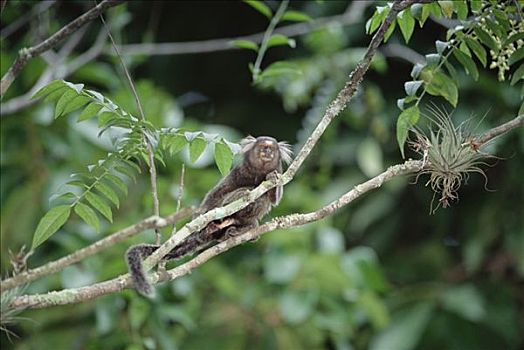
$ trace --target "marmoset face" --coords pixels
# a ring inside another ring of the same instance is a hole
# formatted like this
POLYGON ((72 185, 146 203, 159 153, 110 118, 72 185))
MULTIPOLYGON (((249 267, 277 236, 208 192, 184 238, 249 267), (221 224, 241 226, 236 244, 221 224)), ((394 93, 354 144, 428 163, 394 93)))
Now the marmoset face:
POLYGON ((271 162, 275 159, 274 158, 278 156, 277 152, 278 146, 276 140, 265 139, 265 140, 258 141, 255 147, 255 152, 258 152, 258 155, 262 162, 271 162))
POLYGON ((267 171, 271 171, 276 169, 280 161, 280 157, 277 140, 270 137, 260 137, 256 139, 254 147, 249 151, 249 155, 251 163, 267 171))

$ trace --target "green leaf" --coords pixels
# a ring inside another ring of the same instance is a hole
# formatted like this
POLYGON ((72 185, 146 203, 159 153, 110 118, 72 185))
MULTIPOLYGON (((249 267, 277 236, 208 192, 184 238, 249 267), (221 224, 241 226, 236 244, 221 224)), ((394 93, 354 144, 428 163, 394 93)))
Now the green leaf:
POLYGON ((215 144, 214 155, 216 163, 222 175, 226 175, 229 171, 231 167, 233 159, 233 153, 230 147, 222 140, 215 144))
POLYGON ((84 85, 85 84, 74 84, 70 82, 66 81, 64 81, 64 84, 68 87, 72 89, 78 93, 76 94, 80 94, 82 92, 84 85))
POLYGON ((78 202, 75 206, 74 210, 77 215, 84 221, 95 229, 97 233, 100 232, 100 223, 98 218, 95 212, 88 206, 80 202, 78 202))
POLYGON ((496 19, 497 19, 498 24, 502 27, 504 34, 504 36, 507 36, 507 33, 510 32, 512 27, 509 21, 509 17, 508 14, 501 10, 496 8, 497 7, 492 7, 493 14, 494 14, 496 19))
POLYGON ((505 43, 501 46, 504 47, 505 47, 511 43, 518 40, 524 40, 524 32, 519 32, 509 36, 504 42, 505 43))
POLYGON ((111 174, 106 174, 105 177, 107 179, 113 184, 122 192, 123 192, 126 196, 128 191, 126 183, 119 177, 115 175, 111 174))
POLYGON ((452 15, 454 10, 453 3, 453 1, 449 0, 442 0, 438 1, 438 3, 440 6, 444 15, 449 18, 451 18, 452 15))
POLYGON ((169 150, 172 155, 176 154, 183 149, 183 148, 188 142, 185 136, 181 134, 173 134, 169 139, 169 150))
POLYGON ((519 68, 513 73, 512 78, 510 83, 512 86, 516 84, 518 80, 523 79, 524 77, 524 64, 521 64, 519 68))
POLYGON ((469 48, 472 50, 483 66, 484 67, 486 67, 487 61, 487 56, 486 51, 484 48, 477 40, 467 36, 465 36, 464 39, 469 48))
POLYGON ((499 38, 503 41, 507 39, 507 34, 503 27, 497 22, 493 20, 492 20, 488 17, 489 18, 485 18, 485 23, 490 30, 499 38))
POLYGON ((421 28, 422 28, 425 22, 429 17, 431 13, 431 8, 432 4, 424 4, 422 8, 421 20, 420 18, 419 23, 419 24, 421 28))
POLYGON ((36 248, 62 227, 70 216, 71 209, 70 205, 60 205, 49 210, 40 221, 34 234, 33 239, 32 245, 32 249, 36 248))
POLYGON ((111 187, 102 182, 98 182, 95 186, 95 189, 102 193, 105 197, 109 199, 118 209, 119 206, 119 200, 118 196, 111 187))
POLYGON ((198 160, 198 159, 201 155, 205 149, 207 145, 206 141, 201 137, 196 137, 196 138, 192 140, 189 146, 190 159, 193 163, 198 160))
POLYGON ((131 179, 136 182, 136 174, 132 169, 127 166, 115 166, 114 169, 120 173, 124 175, 125 175, 131 179))
POLYGON ((428 66, 435 67, 439 64, 441 59, 441 55, 439 54, 431 53, 433 54, 427 54, 425 55, 426 63, 428 66))
POLYGON ((499 50, 498 44, 496 42, 492 37, 492 36, 478 26, 474 26, 474 31, 477 36, 480 40, 481 42, 487 46, 497 54, 498 54, 499 50))
POLYGON ((235 47, 243 49, 248 49, 258 52, 259 48, 259 46, 255 42, 248 40, 234 40, 229 43, 235 47))
POLYGON ((80 122, 89 119, 97 114, 103 106, 99 104, 96 102, 92 102, 84 109, 80 115, 77 120, 77 122, 80 122))
POLYGON ((272 18, 272 12, 269 7, 266 6, 262 1, 254 0, 244 0, 244 4, 245 3, 253 8, 265 16, 270 19, 272 18))
POLYGON ((62 113, 64 115, 65 115, 83 106, 92 100, 91 99, 90 97, 80 95, 72 99, 65 107, 62 113))
POLYGON ((290 10, 285 12, 281 19, 283 21, 304 22, 310 21, 313 19, 303 12, 290 10))
POLYGON ((405 83, 404 85, 406 93, 409 96, 415 95, 416 92, 423 83, 423 81, 422 80, 418 80, 416 81, 410 81, 405 83))
POLYGON ((44 98, 44 102, 52 102, 56 101, 60 98, 61 98, 63 94, 70 90, 65 85, 62 87, 60 87, 49 94, 44 98))
POLYGON ((298 67, 297 65, 291 62, 277 61, 269 66, 260 74, 259 79, 262 80, 266 78, 273 77, 283 76, 288 75, 302 75, 302 71, 298 67))
POLYGON ((395 18, 386 32, 384 36, 384 42, 387 42, 393 33, 395 29, 396 25, 396 18, 395 18))
POLYGON ((436 96, 442 96, 455 107, 458 101, 458 90, 456 85, 453 80, 443 73, 438 71, 424 70, 421 74, 421 78, 425 81, 426 85, 426 91, 430 94, 436 96))
POLYGON ((417 63, 413 66, 410 76, 414 79, 418 78, 418 77, 420 73, 426 66, 426 65, 427 64, 417 63))
POLYGON ((474 80, 478 80, 479 74, 478 70, 472 58, 469 56, 460 51, 455 49, 453 52, 454 55, 457 59, 464 67, 469 75, 471 75, 474 80))
POLYGON ((441 55, 446 49, 449 45, 449 42, 442 42, 444 41, 437 40, 435 44, 436 44, 436 49, 438 53, 439 54, 441 55))
POLYGON ((521 46, 521 47, 514 52, 513 52, 508 61, 509 65, 513 65, 515 63, 523 59, 524 57, 524 46, 521 46))
POLYGON ((49 94, 57 90, 66 86, 62 80, 55 80, 43 87, 31 97, 34 99, 40 98, 49 94))
POLYGON ((280 34, 275 34, 270 37, 270 38, 267 43, 267 47, 270 48, 270 47, 287 45, 293 48, 297 45, 294 39, 291 39, 284 35, 280 34))
POLYGON ((397 17, 397 21, 399 25, 401 31, 406 43, 408 43, 410 38, 412 35, 414 29, 415 23, 415 21, 411 14, 412 13, 408 10, 404 10, 399 13, 397 17))
POLYGON ((418 20, 419 22, 422 18, 422 13, 423 5, 421 4, 415 3, 409 8, 411 13, 412 17, 418 20))
POLYGON ((459 81, 459 77, 457 72, 453 65, 447 60, 445 62, 444 60, 444 65, 452 79, 455 81, 453 82, 457 82, 459 81))
POLYGON ((112 218, 112 214, 110 206, 99 196, 91 192, 86 192, 85 195, 86 200, 105 217, 111 222, 113 221, 112 218))
POLYGON ((453 3, 453 5, 458 17, 460 20, 464 20, 467 18, 468 12, 468 8, 466 2, 463 0, 454 0, 453 3))
POLYGON ((135 170, 137 173, 141 173, 142 172, 140 167, 136 163, 132 161, 127 159, 123 159, 122 161, 131 168, 135 170))
POLYGON ((482 8, 482 0, 470 0, 471 11, 474 12, 480 12, 482 8))
POLYGON ((373 15, 366 23, 366 33, 371 34, 377 30, 386 17, 390 10, 391 9, 387 6, 377 6, 375 11, 373 15))
POLYGON ((78 94, 75 90, 71 89, 68 89, 60 98, 58 101, 55 109, 55 113, 54 117, 55 119, 62 115, 65 109, 66 105, 76 97, 78 96, 78 94))
POLYGON ((415 105, 401 112, 398 118, 397 123, 397 140, 401 153, 401 154, 404 159, 404 145, 407 138, 409 129, 416 124, 419 118, 420 114, 419 108, 415 105))
POLYGON ((372 350, 383 350, 387 349, 404 350, 411 350, 416 348, 422 335, 431 319, 434 307, 433 303, 427 302, 420 302, 395 313, 389 326, 373 337, 369 349, 372 350))

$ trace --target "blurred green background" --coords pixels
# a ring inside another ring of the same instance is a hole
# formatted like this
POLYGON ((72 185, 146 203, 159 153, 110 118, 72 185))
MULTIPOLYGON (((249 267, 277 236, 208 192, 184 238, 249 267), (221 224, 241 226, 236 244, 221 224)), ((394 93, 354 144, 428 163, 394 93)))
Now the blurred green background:
MULTIPOLYGON (((22 312, 23 319, 10 328, 18 337, 1 336, 2 349, 446 349, 522 349, 524 345, 524 156, 524 134, 521 128, 492 142, 488 150, 501 158, 484 167, 489 181, 485 187, 484 177, 474 175, 460 190, 460 201, 430 214, 433 193, 425 186, 426 178, 397 178, 320 222, 293 229, 269 232, 256 242, 239 246, 206 263, 191 274, 159 286, 157 300, 146 300, 130 290, 80 304, 22 312)), ((298 64, 304 73, 290 81, 273 80, 262 86, 253 86, 248 66, 255 58, 255 52, 240 50, 165 56, 136 55, 127 57, 148 118, 158 127, 171 126, 216 133, 236 143, 246 135, 268 135, 292 143, 297 151, 364 52, 371 37, 365 34, 365 21, 371 16, 374 6, 367 6, 357 22, 349 26, 334 23, 297 37, 297 48, 279 47, 269 50, 263 65, 282 59, 298 64)), ((282 203, 270 213, 270 217, 315 210, 390 165, 402 162, 395 135, 398 98, 404 97, 404 86, 413 64, 391 50, 405 44, 398 30, 379 53, 351 105, 332 123, 294 180, 286 186, 282 203)), ((29 246, 38 221, 49 208, 49 197, 73 174, 96 162, 111 149, 109 137, 97 138, 96 121, 77 123, 74 115, 54 121, 52 105, 41 102, 1 118, 1 272, 4 277, 10 272, 8 249, 16 252, 24 245, 29 246)), ((131 1, 105 13, 118 43, 201 41, 264 32, 268 20, 244 3, 231 1, 131 1)), ((28 260, 31 268, 59 258, 152 214, 152 207, 147 169, 141 174, 114 216, 114 224, 105 222, 100 235, 75 216, 28 260)), ((472 132, 478 133, 515 117, 521 101, 519 87, 498 81, 496 70, 483 69, 477 82, 460 71, 459 104, 452 118, 458 123, 472 117, 472 132)), ((187 163, 182 206, 196 205, 221 176, 208 149, 195 165, 187 161, 187 153, 167 160, 166 166, 158 166, 161 215, 167 215, 175 211, 182 163, 187 163)), ((24 292, 36 293, 86 285, 125 273, 124 251, 132 244, 154 240, 150 230, 51 276, 31 283, 24 292)), ((1 74, 5 73, 20 48, 40 41, 93 5, 87 1, 59 1, 1 41, 1 74)), ((97 89, 131 112, 135 112, 134 102, 117 60, 110 54, 103 54, 65 79, 97 89)), ((30 89, 48 65, 41 56, 32 60, 21 72, 2 101, 2 105, 30 89)), ((429 19, 423 29, 417 27, 408 47, 422 55, 434 52, 434 41, 445 37, 446 27, 429 19)), ((345 1, 296 1, 289 6, 315 18, 343 14, 351 4, 345 1)), ((33 9, 37 2, 9 0, 2 14, 2 30, 33 9)), ((91 47, 102 25, 95 19, 71 56, 91 47)), ((426 99, 449 109, 443 99, 426 99)))

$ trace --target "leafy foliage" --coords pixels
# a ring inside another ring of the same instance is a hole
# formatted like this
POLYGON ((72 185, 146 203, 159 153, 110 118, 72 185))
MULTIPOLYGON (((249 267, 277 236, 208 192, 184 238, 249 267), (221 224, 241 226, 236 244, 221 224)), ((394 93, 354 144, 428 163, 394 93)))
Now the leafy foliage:
MULTIPOLYGON (((524 274, 524 238, 522 234, 523 190, 522 133, 518 130, 498 138, 484 150, 504 158, 487 170, 490 192, 483 191, 483 177, 473 176, 461 190, 460 204, 427 216, 432 196, 423 183, 399 177, 320 222, 289 230, 278 230, 214 258, 190 274, 159 286, 157 300, 145 302, 129 289, 88 302, 38 311, 25 310, 21 316, 36 322, 14 319, 7 327, 19 335, 11 341, 1 334, 2 349, 50 348, 67 349, 82 344, 91 349, 237 349, 297 349, 324 348, 360 350, 388 346, 407 349, 522 349, 521 279, 524 274)), ((180 192, 183 206, 196 205, 221 175, 211 166, 214 161, 222 173, 230 161, 228 147, 235 153, 239 146, 229 143, 247 134, 270 135, 296 143, 298 149, 347 79, 347 75, 364 54, 361 46, 370 40, 363 35, 364 15, 353 25, 342 24, 346 3, 337 1, 290 2, 287 12, 297 10, 319 20, 311 32, 296 37, 297 51, 283 46, 270 48, 262 63, 264 68, 278 59, 282 74, 269 75, 253 87, 245 74, 252 50, 186 56, 154 57, 126 54, 147 119, 155 126, 148 134, 154 142, 162 216, 175 212, 180 192), (186 170, 183 191, 180 185, 180 161, 190 162, 190 143, 196 136, 208 146, 186 170)), ((56 110, 46 103, 38 103, 4 119, 0 128, 2 180, 1 192, 2 271, 10 271, 8 250, 26 245, 47 207, 48 195, 63 184, 51 204, 68 206, 108 168, 107 174, 90 189, 111 208, 112 224, 86 198, 71 208, 68 222, 30 257, 29 266, 35 267, 83 248, 101 238, 85 225, 95 226, 93 212, 102 232, 114 232, 152 213, 148 171, 137 172, 147 161, 141 153, 118 153, 132 137, 144 152, 140 129, 132 136, 128 128, 110 127, 98 138, 101 105, 89 103, 54 120, 56 110), (107 197, 99 183, 107 184, 118 196, 107 197), (76 123, 84 112, 86 121, 76 123)), ((468 20, 495 4, 487 1, 447 2, 413 6, 410 12, 416 24, 408 45, 417 52, 426 53, 427 65, 413 67, 418 77, 404 84, 406 61, 389 58, 386 50, 377 58, 348 108, 333 121, 298 175, 286 188, 281 204, 271 212, 271 216, 316 210, 387 166, 399 162, 395 130, 396 101, 403 86, 406 92, 404 112, 417 104, 410 96, 418 97, 429 86, 436 67, 452 47, 443 27, 435 21, 453 11, 451 20, 468 20), (438 38, 435 51, 428 47, 429 38, 438 38)), ((196 37, 234 37, 230 26, 214 26, 232 15, 239 35, 259 32, 276 11, 276 2, 264 1, 272 14, 267 17, 241 3, 203 8, 188 2, 183 12, 177 2, 163 4, 157 18, 148 2, 126 2, 107 16, 120 24, 111 28, 119 42, 150 43, 177 34, 196 37), (144 20, 150 14, 159 22, 144 20), (194 25, 187 28, 188 16, 194 25)), ((478 81, 474 81, 452 51, 439 69, 456 85, 457 107, 451 118, 464 135, 481 132, 511 119, 522 103, 522 62, 515 61, 505 73, 506 82, 499 82, 490 47, 473 30, 458 46, 465 42, 478 69, 478 81)), ((130 245, 152 240, 149 231, 59 272, 30 284, 24 294, 81 286, 109 279, 126 271, 123 255, 130 245)), ((133 99, 109 53, 74 72, 68 80, 88 83, 128 114, 137 116, 133 99)), ((3 99, 2 106, 17 94, 24 95, 46 70, 46 61, 36 58, 27 65, 3 99)), ((34 33, 27 25, 5 39, 2 27, 1 73, 25 44, 34 42, 34 33)), ((33 8, 34 2, 8 2, 1 16, 6 28, 33 8)), ((52 31, 72 15, 70 6, 53 6, 43 14, 52 31)), ((395 28, 388 32, 390 43, 405 43, 406 26, 397 18, 395 28)), ((91 34, 101 26, 94 22, 71 58, 90 46, 91 34)), ((426 99, 448 99, 427 92, 417 107, 422 116, 426 99)), ((412 128, 425 131, 428 118, 421 117, 412 128)), ((2 306, 11 297, 3 293, 2 306)), ((482 27, 490 38, 491 29, 482 27)))
MULTIPOLYGON (((479 71, 474 56, 485 68, 487 64, 487 55, 485 47, 489 49, 492 61, 490 68, 499 68, 498 78, 501 82, 505 80, 505 71, 524 57, 524 41, 517 39, 524 35, 524 27, 523 22, 509 18, 519 16, 518 5, 505 2, 484 2, 480 7, 476 4, 470 3, 471 18, 468 18, 468 3, 464 1, 440 1, 431 3, 414 5, 409 12, 403 11, 396 19, 407 43, 412 34, 414 22, 408 13, 414 16, 422 27, 430 13, 438 17, 444 16, 450 18, 456 13, 462 24, 448 30, 445 41, 436 41, 436 53, 426 55, 425 63, 416 63, 410 76, 415 80, 405 83, 407 96, 399 100, 398 105, 401 110, 407 109, 409 105, 418 106, 426 93, 435 96, 441 96, 455 108, 458 104, 457 73, 450 59, 452 55, 464 69, 476 82, 479 78, 479 71)), ((397 140, 402 154, 408 131, 415 123, 406 123, 406 113, 402 112, 398 117, 397 128, 397 140)), ((366 29, 371 33, 376 30, 389 11, 389 7, 377 8, 366 29)), ((513 85, 522 78, 522 72, 517 69, 513 74, 511 81, 513 85)), ((524 102, 521 107, 521 112, 524 108, 524 102)))
POLYGON ((308 15, 300 11, 290 10, 286 11, 288 0, 283 1, 275 15, 271 10, 262 0, 244 0, 244 2, 268 18, 270 22, 260 46, 256 43, 249 40, 236 40, 230 43, 235 47, 252 50, 258 54, 255 63, 250 63, 249 67, 252 74, 252 79, 254 83, 259 84, 263 83, 269 77, 286 75, 290 73, 295 74, 302 74, 297 66, 287 61, 275 62, 262 70, 260 66, 267 49, 278 46, 288 46, 292 48, 296 47, 295 40, 282 34, 273 34, 274 29, 279 23, 284 21, 301 22, 306 22, 312 20, 308 15))
POLYGON ((120 204, 119 195, 112 187, 118 188, 122 195, 126 195, 128 190, 125 178, 135 179, 136 174, 141 172, 139 161, 149 162, 144 137, 152 144, 158 144, 154 158, 165 165, 163 154, 167 152, 172 157, 188 145, 191 162, 196 162, 209 143, 217 143, 219 151, 215 159, 220 170, 223 174, 228 172, 232 164, 233 152, 224 139, 200 132, 192 133, 171 128, 158 130, 150 123, 132 116, 108 98, 93 90, 84 89, 82 84, 74 84, 64 81, 56 80, 40 89, 32 98, 43 98, 47 102, 56 102, 54 115, 55 119, 81 108, 77 121, 79 122, 97 117, 100 137, 112 127, 116 127, 126 131, 115 142, 115 152, 108 153, 105 159, 87 167, 87 171, 71 175, 73 179, 65 184, 66 190, 54 195, 55 201, 70 203, 53 207, 41 220, 34 234, 32 249, 35 249, 63 226, 71 214, 71 208, 84 222, 100 231, 99 218, 95 211, 99 212, 109 223, 113 221, 113 206, 118 208, 120 204))

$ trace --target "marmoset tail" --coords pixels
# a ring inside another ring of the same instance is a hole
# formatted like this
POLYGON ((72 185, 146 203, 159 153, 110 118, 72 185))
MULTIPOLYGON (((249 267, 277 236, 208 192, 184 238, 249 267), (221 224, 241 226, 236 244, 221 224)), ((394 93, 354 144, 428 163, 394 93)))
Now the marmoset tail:
MULTIPOLYGON (((288 164, 291 160, 292 150, 287 142, 278 142, 272 137, 263 136, 256 138, 249 136, 241 141, 243 160, 212 189, 207 193, 199 208, 195 211, 195 216, 201 215, 212 209, 224 206, 240 198, 266 180, 273 178, 282 173, 282 163, 288 164)), ((272 206, 277 206, 283 196, 283 189, 281 185, 273 188, 244 208, 228 217, 209 223, 204 229, 189 236, 162 259, 166 261, 179 258, 203 248, 213 241, 220 241, 232 236, 240 234, 258 225, 258 220, 268 213, 272 206)), ((126 253, 127 264, 136 290, 146 296, 154 294, 154 290, 146 278, 142 265, 142 260, 153 253, 160 246, 156 245, 141 244, 133 246, 126 253)))

